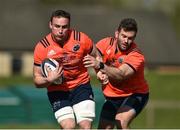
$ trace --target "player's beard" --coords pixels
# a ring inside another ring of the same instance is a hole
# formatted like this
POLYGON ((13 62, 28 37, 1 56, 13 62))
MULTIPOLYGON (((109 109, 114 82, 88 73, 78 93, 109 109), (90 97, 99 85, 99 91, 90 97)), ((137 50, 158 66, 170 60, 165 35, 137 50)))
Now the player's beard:
POLYGON ((121 51, 126 51, 130 48, 131 44, 132 43, 119 43, 118 46, 121 51))

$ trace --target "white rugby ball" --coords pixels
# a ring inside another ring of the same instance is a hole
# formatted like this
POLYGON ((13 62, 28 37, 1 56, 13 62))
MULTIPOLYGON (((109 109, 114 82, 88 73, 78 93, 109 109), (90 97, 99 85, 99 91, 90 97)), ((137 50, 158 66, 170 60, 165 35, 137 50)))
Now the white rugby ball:
MULTIPOLYGON (((48 58, 44 60, 41 65, 41 70, 44 77, 48 77, 48 73, 47 68, 52 71, 54 71, 58 65, 59 64, 56 60, 49 58, 48 58)), ((60 78, 54 81, 55 84, 62 84, 63 80, 63 74, 60 78)))

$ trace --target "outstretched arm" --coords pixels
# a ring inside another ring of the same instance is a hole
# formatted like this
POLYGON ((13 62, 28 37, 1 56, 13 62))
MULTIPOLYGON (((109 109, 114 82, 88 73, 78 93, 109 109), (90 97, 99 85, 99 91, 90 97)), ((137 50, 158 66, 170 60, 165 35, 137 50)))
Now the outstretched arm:
POLYGON ((108 66, 104 64, 104 69, 102 71, 107 74, 107 75, 109 78, 109 79, 111 78, 118 81, 123 81, 121 80, 127 79, 135 73, 134 69, 127 64, 125 63, 123 64, 118 68, 113 67, 109 66, 108 66))
POLYGON ((93 57, 89 55, 84 57, 84 61, 85 67, 94 67, 95 69, 95 65, 98 70, 99 68, 102 73, 107 75, 110 80, 112 78, 114 80, 121 81, 128 78, 134 74, 135 72, 133 68, 129 65, 125 63, 120 66, 119 68, 108 66, 97 60, 93 57), (101 65, 102 63, 103 65, 103 66, 101 65))

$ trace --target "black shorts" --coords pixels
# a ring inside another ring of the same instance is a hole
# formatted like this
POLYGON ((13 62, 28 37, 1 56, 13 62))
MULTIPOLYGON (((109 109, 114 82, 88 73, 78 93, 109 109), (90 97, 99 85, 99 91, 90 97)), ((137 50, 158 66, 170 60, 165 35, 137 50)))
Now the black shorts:
POLYGON ((115 98, 110 97, 106 97, 106 100, 102 108, 101 115, 99 116, 103 119, 110 120, 110 121, 114 121, 115 119, 116 113, 117 115, 117 111, 120 107, 127 106, 128 106, 132 108, 136 111, 136 116, 138 115, 147 103, 149 98, 149 93, 145 94, 132 94, 131 96, 125 97, 119 97, 115 98))
POLYGON ((60 109, 64 107, 71 106, 72 106, 82 101, 87 100, 93 100, 94 102, 94 96, 91 85, 89 84, 91 83, 89 83, 81 85, 70 91, 58 91, 48 92, 48 97, 52 107, 53 111, 55 112, 60 109))

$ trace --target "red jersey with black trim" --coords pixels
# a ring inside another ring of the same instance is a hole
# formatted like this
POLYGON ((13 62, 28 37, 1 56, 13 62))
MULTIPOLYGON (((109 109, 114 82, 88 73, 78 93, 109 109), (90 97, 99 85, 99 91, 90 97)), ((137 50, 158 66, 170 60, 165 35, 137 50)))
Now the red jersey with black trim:
POLYGON ((48 91, 56 91, 58 90, 67 91, 80 85, 86 83, 90 81, 90 77, 88 73, 87 68, 84 67, 83 62, 83 57, 91 52, 93 47, 93 41, 85 34, 81 32, 79 32, 75 30, 70 30, 69 33, 69 39, 65 42, 63 47, 62 47, 52 39, 51 33, 49 34, 40 41, 39 41, 35 47, 34 54, 34 65, 40 66, 40 65, 45 58, 51 58, 56 59, 59 63, 59 64, 63 65, 64 73, 64 79, 63 84, 57 85, 53 84, 47 87, 48 91))
POLYGON ((116 39, 111 37, 107 37, 99 41, 96 45, 98 49, 101 53, 103 56, 104 63, 109 66, 115 67, 117 68, 121 66, 123 64, 127 64, 134 69, 135 73, 134 75, 129 78, 122 81, 116 82, 118 81, 113 81, 113 79, 110 79, 108 84, 107 84, 103 86, 102 87, 104 95, 108 97, 123 97, 128 96, 134 93, 148 93, 149 89, 148 90, 148 85, 144 77, 144 69, 145 59, 143 55, 137 47, 138 46, 134 43, 132 43, 131 47, 127 50, 129 51, 122 51, 122 52, 117 50, 117 41, 116 39))

